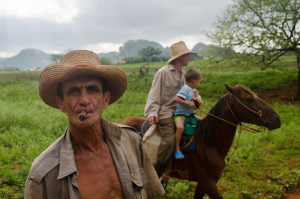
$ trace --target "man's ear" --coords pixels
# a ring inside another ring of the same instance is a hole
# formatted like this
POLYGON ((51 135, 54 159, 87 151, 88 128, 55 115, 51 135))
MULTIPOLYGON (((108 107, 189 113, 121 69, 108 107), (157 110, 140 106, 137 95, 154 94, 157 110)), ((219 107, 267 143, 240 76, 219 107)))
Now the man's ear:
POLYGON ((60 98, 62 97, 56 96, 56 102, 57 106, 61 111, 65 113, 66 111, 63 100, 60 98))
POLYGON ((104 94, 103 99, 104 97, 104 108, 105 108, 110 104, 111 100, 111 92, 110 91, 106 91, 104 94))

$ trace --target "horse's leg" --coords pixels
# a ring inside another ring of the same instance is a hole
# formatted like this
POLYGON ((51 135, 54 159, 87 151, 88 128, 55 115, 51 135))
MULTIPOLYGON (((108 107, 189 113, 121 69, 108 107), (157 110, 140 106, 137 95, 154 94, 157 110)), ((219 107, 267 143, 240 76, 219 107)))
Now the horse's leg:
POLYGON ((194 196, 194 199, 202 199, 206 193, 210 198, 211 199, 223 199, 222 195, 220 193, 217 188, 216 183, 215 181, 211 179, 212 180, 205 180, 205 184, 200 185, 200 187, 198 183, 198 185, 194 196))
POLYGON ((207 182, 207 186, 206 193, 210 198, 211 199, 223 199, 223 198, 219 191, 218 190, 216 183, 214 180, 211 180, 207 182))
POLYGON ((195 193, 194 199, 203 199, 204 195, 205 194, 197 195, 195 193))
POLYGON ((194 197, 194 199, 202 199, 204 197, 204 193, 199 193, 201 192, 196 191, 194 197))

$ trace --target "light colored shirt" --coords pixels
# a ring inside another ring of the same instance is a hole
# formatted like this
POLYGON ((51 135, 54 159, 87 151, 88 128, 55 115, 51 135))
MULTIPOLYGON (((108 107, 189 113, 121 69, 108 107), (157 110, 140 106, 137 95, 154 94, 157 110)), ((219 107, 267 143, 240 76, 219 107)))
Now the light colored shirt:
MULTIPOLYGON (((186 101, 193 101, 191 100, 195 97, 194 94, 194 89, 190 88, 188 85, 184 84, 176 95, 177 96, 181 98, 186 101)), ((191 107, 187 105, 179 103, 176 104, 176 109, 174 113, 175 116, 180 115, 188 116, 195 113, 194 112, 193 107, 191 107)))
POLYGON ((155 75, 152 84, 147 100, 146 105, 144 112, 145 117, 155 116, 159 120, 173 117, 174 111, 175 111, 176 103, 174 102, 174 98, 176 94, 185 82, 185 73, 183 70, 180 78, 178 73, 172 64, 168 64, 170 65, 166 65, 158 70, 155 75))
MULTIPOLYGON (((128 127, 114 124, 102 119, 101 124, 104 134, 106 140, 112 156, 121 185, 123 193, 124 199, 156 198, 161 196, 164 194, 164 190, 150 161, 144 150, 142 142, 138 134, 128 127)), ((64 134, 50 146, 39 156, 34 161, 26 181, 25 188, 25 199, 76 199, 80 198, 78 185, 76 181, 78 174, 74 158, 74 154, 70 137, 70 133, 68 127, 64 134)))

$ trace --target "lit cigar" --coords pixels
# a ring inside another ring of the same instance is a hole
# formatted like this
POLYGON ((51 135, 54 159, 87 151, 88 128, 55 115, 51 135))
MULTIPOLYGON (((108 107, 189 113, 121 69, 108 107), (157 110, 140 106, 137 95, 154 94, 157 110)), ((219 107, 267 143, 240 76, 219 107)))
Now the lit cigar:
POLYGON ((79 120, 82 121, 84 121, 86 119, 87 113, 84 111, 82 111, 79 116, 79 120))

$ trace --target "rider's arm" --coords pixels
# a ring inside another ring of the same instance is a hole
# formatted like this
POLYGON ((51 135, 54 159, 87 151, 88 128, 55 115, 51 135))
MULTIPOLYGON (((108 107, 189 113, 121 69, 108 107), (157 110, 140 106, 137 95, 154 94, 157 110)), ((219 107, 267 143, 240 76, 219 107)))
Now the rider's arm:
POLYGON ((178 96, 175 96, 174 98, 174 102, 182 104, 195 108, 195 103, 192 101, 188 101, 183 99, 178 96))
POLYGON ((158 114, 160 106, 161 87, 162 85, 162 74, 159 72, 157 72, 154 77, 150 91, 147 99, 146 106, 144 112, 145 118, 146 116, 149 120, 149 121, 151 125, 150 119, 153 121, 157 122, 158 114))

